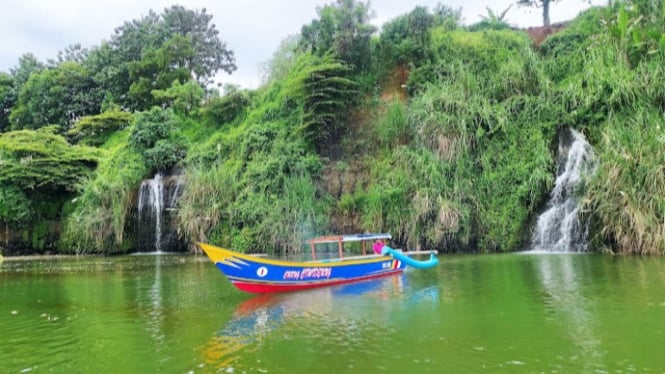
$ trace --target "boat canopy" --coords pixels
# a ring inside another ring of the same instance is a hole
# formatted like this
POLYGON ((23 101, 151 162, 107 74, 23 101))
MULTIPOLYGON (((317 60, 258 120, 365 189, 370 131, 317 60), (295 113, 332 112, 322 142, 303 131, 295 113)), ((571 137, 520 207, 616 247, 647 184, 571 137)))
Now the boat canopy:
POLYGON ((392 238, 391 234, 387 233, 367 233, 365 234, 337 235, 323 236, 311 239, 308 242, 311 244, 336 243, 341 242, 345 242, 364 241, 369 240, 390 239, 392 238))
POLYGON ((317 244, 336 243, 338 244, 339 257, 342 258, 344 250, 343 247, 343 243, 348 242, 356 242, 360 241, 361 243, 362 254, 367 255, 366 241, 386 239, 390 239, 393 237, 388 233, 367 233, 363 234, 337 235, 323 236, 307 240, 311 247, 312 260, 316 260, 316 254, 315 247, 317 244))

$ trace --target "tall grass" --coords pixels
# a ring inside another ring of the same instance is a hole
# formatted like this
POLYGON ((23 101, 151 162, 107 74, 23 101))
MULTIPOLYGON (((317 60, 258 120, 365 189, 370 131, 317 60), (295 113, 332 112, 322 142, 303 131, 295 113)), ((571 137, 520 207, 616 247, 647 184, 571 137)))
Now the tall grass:
POLYGON ((360 201, 361 219, 364 228, 369 231, 390 231, 398 242, 412 248, 441 248, 445 242, 448 251, 454 250, 448 244, 461 238, 469 238, 461 234, 465 231, 468 216, 461 207, 459 188, 456 184, 457 179, 448 179, 446 166, 429 150, 411 146, 400 146, 391 149, 380 157, 371 161, 367 191, 360 201))
POLYGON ((475 99, 479 96, 467 96, 468 92, 457 88, 449 83, 444 83, 440 85, 431 87, 414 100, 409 110, 409 122, 417 136, 416 140, 436 154, 441 161, 452 162, 460 155, 466 153, 469 143, 469 133, 466 129, 471 128, 473 119, 464 115, 470 101, 475 99))
POLYGON ((327 216, 331 204, 317 188, 315 183, 322 169, 320 158, 314 153, 314 149, 299 132, 303 120, 305 93, 304 83, 316 62, 311 56, 301 56, 282 80, 271 82, 255 94, 245 116, 234 119, 234 126, 220 127, 190 153, 185 163, 186 186, 179 203, 178 220, 181 233, 192 241, 209 241, 244 252, 255 251, 270 252, 299 251, 304 239, 327 228, 327 216))
POLYGON ((202 163, 193 164, 185 169, 185 188, 178 202, 179 208, 177 214, 178 226, 182 235, 189 238, 191 242, 201 241, 205 242, 209 240, 209 235, 212 228, 224 219, 228 220, 230 214, 226 208, 232 203, 237 193, 237 167, 231 162, 223 164, 206 165, 202 163))
POLYGON ((391 147, 407 143, 411 140, 411 136, 408 125, 407 118, 407 107, 401 100, 395 100, 387 104, 385 113, 380 120, 378 127, 378 135, 380 143, 386 147, 391 147))
POLYGON ((661 111, 645 107, 626 115, 613 116, 608 122, 599 151, 600 165, 596 176, 590 183, 588 195, 588 207, 598 219, 600 225, 597 229, 600 236, 599 241, 606 244, 607 249, 616 253, 658 255, 665 254, 665 138, 664 117, 661 111))
POLYGON ((584 67, 578 72, 570 76, 554 90, 553 101, 563 109, 562 118, 587 133, 598 154, 599 166, 596 175, 589 184, 585 199, 585 211, 594 218, 593 235, 595 246, 616 253, 647 254, 665 254, 664 226, 665 204, 662 197, 665 191, 662 114, 665 102, 662 81, 664 76, 663 59, 656 56, 639 61, 636 66, 632 66, 636 61, 627 61, 624 47, 618 41, 605 34, 596 37, 586 50, 584 67))
POLYGON ((128 217, 135 200, 135 191, 140 182, 148 171, 140 154, 123 145, 127 142, 128 132, 126 130, 115 134, 108 140, 105 146, 107 150, 106 157, 101 159, 95 176, 81 186, 83 193, 72 202, 72 212, 65 220, 63 232, 59 246, 65 252, 73 252, 78 254, 91 253, 118 253, 128 250, 125 241, 126 237, 125 232, 128 217))
POLYGON ((406 163, 416 171, 412 176, 415 186, 411 193, 412 202, 409 233, 439 246, 457 246, 479 251, 504 251, 517 249, 528 236, 530 220, 537 210, 553 178, 553 160, 550 145, 555 134, 557 111, 546 99, 547 81, 537 56, 532 52, 524 35, 512 32, 472 33, 458 31, 435 39, 440 54, 438 65, 449 74, 435 83, 428 85, 410 102, 409 123, 416 137, 413 145, 418 158, 410 157, 406 163))
POLYGON ((270 248, 281 252, 296 253, 302 249, 308 239, 325 232, 321 229, 328 227, 328 209, 329 203, 324 196, 320 196, 311 178, 303 175, 285 178, 281 196, 270 203, 272 205, 257 227, 257 237, 260 242, 267 243, 270 248))

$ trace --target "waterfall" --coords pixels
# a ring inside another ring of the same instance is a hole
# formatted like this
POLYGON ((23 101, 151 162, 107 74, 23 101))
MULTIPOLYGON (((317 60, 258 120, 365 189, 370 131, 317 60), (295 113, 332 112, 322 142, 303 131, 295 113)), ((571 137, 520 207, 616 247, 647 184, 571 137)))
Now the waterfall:
POLYGON ((147 222, 154 223, 154 250, 159 253, 162 249, 161 245, 162 237, 162 226, 161 221, 164 202, 164 190, 163 177, 160 173, 156 173, 153 179, 145 180, 141 184, 138 202, 139 224, 147 222), (144 210, 147 210, 151 217, 150 220, 144 219, 144 210))
POLYGON ((562 130, 559 136, 558 163, 557 178, 546 209, 538 218, 532 240, 532 250, 544 252, 586 252, 586 241, 588 230, 588 222, 581 222, 579 215, 579 194, 584 185, 584 176, 594 174, 596 162, 593 150, 582 134, 572 129, 562 130))
POLYGON ((174 210, 181 192, 182 182, 180 175, 169 176, 165 177, 159 171, 152 179, 144 180, 141 184, 139 191, 138 202, 138 237, 137 246, 140 251, 161 253, 164 249, 173 249, 174 243, 174 230, 171 229, 171 222, 169 213, 174 210))

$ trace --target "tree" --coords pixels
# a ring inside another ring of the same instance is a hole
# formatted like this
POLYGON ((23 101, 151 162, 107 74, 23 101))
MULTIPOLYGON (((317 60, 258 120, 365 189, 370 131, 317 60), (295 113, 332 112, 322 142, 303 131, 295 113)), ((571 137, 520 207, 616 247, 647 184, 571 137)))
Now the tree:
POLYGON ((59 51, 57 56, 57 60, 49 60, 49 65, 56 66, 66 61, 71 61, 83 64, 82 63, 86 60, 88 53, 88 49, 84 48, 78 43, 67 46, 64 50, 59 51))
POLYGON ((88 70, 98 96, 103 97, 102 106, 101 111, 105 110, 104 106, 111 104, 115 104, 119 105, 124 109, 130 109, 126 102, 129 100, 128 91, 130 84, 128 70, 128 64, 121 61, 117 53, 109 42, 102 42, 100 46, 94 47, 89 51, 83 64, 88 70))
POLYGON ((74 127, 67 132, 67 136, 70 142, 83 144, 93 146, 100 146, 115 132, 128 127, 133 120, 134 114, 122 111, 116 106, 107 111, 97 115, 85 116, 75 123, 74 127))
POLYGON ((28 223, 32 215, 32 210, 30 201, 22 190, 12 185, 4 185, 0 187, 0 221, 4 222, 7 224, 20 225, 28 223))
POLYGON ((19 58, 19 62, 18 66, 10 69, 10 72, 13 77, 15 81, 17 91, 20 90, 21 86, 27 82, 33 72, 34 73, 39 72, 45 68, 43 63, 41 63, 32 53, 28 53, 23 55, 19 58))
POLYGON ((211 22, 212 16, 206 13, 205 9, 198 11, 188 10, 179 5, 164 10, 161 15, 151 11, 141 19, 125 23, 116 30, 109 43, 96 50, 91 51, 90 56, 94 62, 91 73, 102 86, 107 89, 123 108, 140 111, 148 109, 155 103, 150 92, 155 89, 167 89, 175 79, 184 84, 187 80, 194 79, 204 88, 220 69, 230 74, 236 70, 234 55, 219 38, 219 32, 211 22), (131 95, 126 94, 131 90, 131 95))
POLYGON ((550 19, 549 14, 550 4, 561 0, 517 0, 517 4, 520 6, 537 7, 543 7, 543 26, 550 26, 550 19))
POLYGON ((265 84, 274 81, 283 80, 295 64, 298 54, 298 47, 300 35, 294 35, 287 36, 287 37, 281 41, 279 46, 273 54, 271 59, 261 64, 262 82, 265 84))
POLYGON ((176 80, 171 86, 165 90, 153 90, 152 95, 158 100, 170 107, 178 113, 187 114, 193 112, 201 106, 205 93, 199 84, 193 81, 182 84, 176 80))
POLYGON ((202 109, 202 113, 208 122, 217 126, 231 122, 246 112, 251 102, 249 90, 231 89, 227 86, 225 90, 224 96, 219 96, 210 98, 202 109))
POLYGON ((510 4, 503 12, 493 11, 490 7, 486 7, 487 15, 478 15, 481 17, 481 21, 468 27, 470 31, 475 31, 491 29, 498 30, 506 29, 511 28, 506 21, 506 16, 507 12, 511 9, 514 4, 510 4))
POLYGON ((409 13, 395 18, 387 22, 383 25, 378 45, 379 59, 386 66, 391 67, 396 64, 411 63, 418 64, 427 62, 426 61, 430 40, 430 29, 440 23, 444 24, 437 13, 430 13, 427 7, 417 6, 409 13))
POLYGON ((333 4, 316 9, 320 18, 302 27, 300 46, 303 49, 321 57, 330 52, 334 53, 336 57, 352 67, 357 71, 363 71, 369 68, 370 58, 370 42, 371 36, 377 29, 368 22, 372 16, 369 2, 361 2, 353 0, 338 0, 333 4))
POLYGON ((14 87, 14 81, 11 75, 6 73, 0 72, 0 132, 6 131, 9 127, 9 116, 16 99, 13 95, 14 87))
POLYGON ((130 63, 130 78, 132 82, 129 89, 130 96, 136 108, 148 108, 159 103, 152 94, 153 90, 166 90, 176 81, 182 84, 191 79, 191 73, 187 66, 187 62, 195 53, 190 37, 175 35, 163 44, 162 48, 147 50, 141 60, 130 63))
POLYGON ((203 86, 209 83, 212 77, 220 70, 224 71, 230 74, 237 69, 233 52, 227 48, 226 43, 219 38, 219 32, 211 21, 213 15, 207 14, 205 8, 199 11, 188 10, 181 6, 176 5, 165 9, 162 17, 166 35, 178 35, 189 38, 193 49, 196 53, 187 59, 186 65, 193 74, 195 79, 203 86))
POLYGON ((10 115, 11 129, 37 129, 46 125, 57 124, 63 132, 70 128, 74 122, 83 116, 99 113, 101 98, 94 96, 94 83, 85 67, 75 62, 67 61, 56 67, 37 72, 33 72, 28 80, 21 88, 16 105, 10 115))
POLYGON ((170 88, 163 90, 153 90, 152 95, 159 101, 174 109, 178 113, 187 114, 199 108, 205 95, 203 88, 195 81, 189 81, 182 85, 178 80, 174 80, 170 88))
POLYGON ((488 21, 492 23, 500 23, 505 22, 505 18, 508 11, 512 8, 513 4, 510 4, 504 11, 499 13, 494 11, 490 8, 486 6, 487 12, 487 16, 481 15, 480 15, 482 19, 488 21))
POLYGON ((187 150, 186 141, 179 128, 181 121, 170 109, 165 110, 154 106, 150 111, 137 114, 130 134, 129 143, 136 150, 144 157, 147 166, 153 171, 166 170, 171 167, 184 158, 187 150))
POLYGON ((17 66, 10 69, 10 76, 3 73, 0 74, 0 132, 7 131, 10 127, 10 115, 17 103, 20 91, 23 86, 29 79, 33 73, 38 73, 44 69, 44 65, 33 55, 29 53, 23 55, 19 58, 19 62, 17 66))

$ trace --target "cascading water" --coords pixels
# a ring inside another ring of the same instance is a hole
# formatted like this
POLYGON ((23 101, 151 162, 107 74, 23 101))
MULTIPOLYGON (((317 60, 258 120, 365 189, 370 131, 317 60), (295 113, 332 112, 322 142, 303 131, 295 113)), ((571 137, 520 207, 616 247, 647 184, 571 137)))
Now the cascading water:
POLYGON ((157 253, 161 252, 161 227, 161 220, 163 208, 164 194, 164 190, 163 177, 160 173, 156 173, 153 179, 143 181, 140 188, 138 205, 139 221, 139 225, 148 221, 154 222, 154 248, 157 253), (150 214, 152 219, 148 220, 144 219, 145 209, 150 214))
POLYGON ((175 235, 171 227, 170 217, 169 213, 174 210, 179 196, 181 192, 182 181, 180 175, 169 176, 165 177, 160 173, 156 173, 152 179, 144 180, 140 186, 138 200, 138 241, 137 246, 140 252, 155 252, 160 253, 164 250, 172 250, 176 244, 174 239, 175 235))
POLYGON ((558 167, 556 182, 545 211, 539 216, 532 239, 532 250, 543 252, 586 252, 586 240, 588 229, 588 222, 581 222, 579 215, 579 194, 584 185, 584 176, 593 174, 596 167, 596 162, 593 150, 582 134, 572 129, 562 130, 559 136, 558 167))

